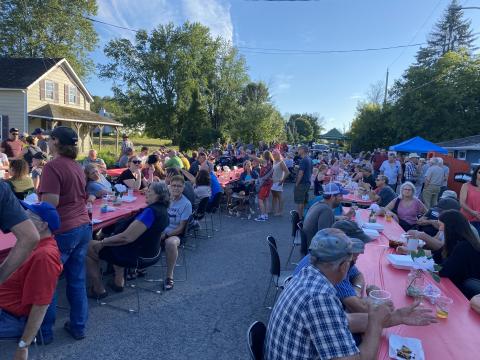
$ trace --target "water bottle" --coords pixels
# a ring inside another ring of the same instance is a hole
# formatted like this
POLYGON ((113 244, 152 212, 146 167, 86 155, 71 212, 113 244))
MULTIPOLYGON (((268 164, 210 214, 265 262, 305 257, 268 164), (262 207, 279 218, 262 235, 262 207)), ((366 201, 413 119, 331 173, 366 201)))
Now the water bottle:
POLYGON ((93 219, 93 204, 91 202, 87 202, 86 207, 89 218, 91 223, 92 223, 93 219))

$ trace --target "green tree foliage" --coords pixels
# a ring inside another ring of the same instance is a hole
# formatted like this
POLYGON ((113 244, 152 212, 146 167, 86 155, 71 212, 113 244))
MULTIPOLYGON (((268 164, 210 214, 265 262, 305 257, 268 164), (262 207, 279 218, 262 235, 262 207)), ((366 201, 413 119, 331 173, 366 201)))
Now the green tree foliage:
POLYGON ((287 125, 292 135, 292 139, 296 142, 301 141, 309 141, 317 139, 322 131, 324 130, 323 123, 323 118, 319 118, 319 116, 315 114, 304 113, 302 114, 294 114, 290 115, 287 125))
POLYGON ((191 125, 185 115, 191 108, 193 99, 197 99, 205 109, 209 120, 209 126, 217 131, 223 131, 240 116, 240 102, 243 90, 248 81, 244 59, 238 55, 237 51, 219 38, 213 40, 208 28, 197 23, 186 23, 178 28, 172 24, 160 25, 149 34, 145 31, 137 32, 134 45, 127 39, 119 39, 110 41, 105 48, 105 53, 110 60, 108 64, 100 66, 100 77, 114 79, 114 95, 129 115, 126 124, 143 124, 147 133, 154 137, 166 137, 172 139, 175 144, 179 144, 181 134, 185 134, 191 125))
POLYGON ((98 40, 96 32, 91 22, 83 17, 97 14, 97 5, 96 0, 1 0, 0 5, 0 56, 21 57, 45 57, 58 58, 65 57, 80 77, 85 78, 94 68, 93 62, 89 58, 89 53, 94 50, 98 40))
POLYGON ((115 118, 121 118, 125 112, 122 106, 113 98, 109 96, 100 97, 98 96, 93 96, 94 102, 90 104, 90 110, 97 113, 103 108, 109 113, 113 114, 115 118))
POLYGON ((312 127, 309 121, 302 117, 300 117, 295 120, 296 129, 299 137, 299 140, 303 142, 312 140, 313 131, 312 127))

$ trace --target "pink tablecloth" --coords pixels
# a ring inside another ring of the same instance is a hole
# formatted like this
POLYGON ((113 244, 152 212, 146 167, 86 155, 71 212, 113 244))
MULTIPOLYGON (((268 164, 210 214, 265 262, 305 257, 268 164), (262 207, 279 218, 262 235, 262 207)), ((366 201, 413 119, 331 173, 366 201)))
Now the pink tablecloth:
POLYGON ((241 175, 243 172, 243 168, 238 168, 240 169, 229 171, 231 172, 223 172, 225 171, 216 172, 216 175, 222 187, 224 187, 229 184, 239 180, 241 175))
POLYGON ((360 197, 359 196, 355 196, 353 193, 349 193, 349 194, 343 196, 343 201, 346 202, 357 202, 358 204, 369 205, 373 203, 373 201, 369 199, 368 200, 364 200, 360 197))
MULTIPOLYGON (((384 330, 382 341, 377 359, 389 359, 388 352, 388 336, 392 333, 405 337, 413 337, 421 340, 426 359, 479 359, 480 315, 471 310, 468 301, 449 279, 442 278, 441 282, 435 285, 439 287, 443 294, 453 299, 454 303, 449 314, 449 318, 427 327, 412 327, 403 325, 384 330)), ((406 281, 408 271, 395 269, 388 262, 385 256, 393 250, 388 247, 388 238, 398 238, 403 231, 396 222, 385 222, 384 218, 378 218, 378 222, 385 224, 385 229, 379 239, 366 245, 365 253, 358 258, 357 265, 365 277, 367 284, 373 284, 392 293, 392 300, 397 308, 412 304, 413 300, 405 295, 406 281)), ((368 212, 360 210, 360 216, 363 220, 368 216, 368 212)), ((431 278, 427 278, 430 282, 435 283, 431 278)), ((425 306, 431 306, 435 310, 427 301, 425 306)))
POLYGON ((117 168, 113 169, 107 169, 105 173, 111 177, 119 177, 122 173, 122 172, 126 170, 128 168, 117 168))

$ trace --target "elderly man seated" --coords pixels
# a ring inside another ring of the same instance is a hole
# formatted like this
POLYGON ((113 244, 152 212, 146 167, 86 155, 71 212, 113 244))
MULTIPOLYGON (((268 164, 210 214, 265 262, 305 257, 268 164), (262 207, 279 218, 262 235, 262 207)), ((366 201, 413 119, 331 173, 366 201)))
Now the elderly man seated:
POLYGON ((369 306, 368 313, 346 314, 336 294, 335 286, 345 278, 352 259, 352 240, 340 230, 329 228, 320 231, 315 235, 310 246, 311 263, 290 281, 273 308, 267 330, 265 342, 265 360, 326 359, 374 359, 377 355, 383 328, 401 324, 419 326, 429 325, 437 320, 430 309, 420 308, 418 302, 410 306, 392 311, 392 304, 382 304, 375 306, 369 306), (363 333, 362 344, 357 347, 351 333, 363 333))
POLYGON ((97 151, 93 149, 91 149, 88 154, 88 156, 84 159, 83 163, 83 167, 84 167, 89 164, 93 164, 97 166, 97 167, 102 174, 106 173, 107 167, 103 159, 97 157, 97 151))
POLYGON ((28 216, 35 226, 40 235, 40 242, 27 259, 0 287, 0 338, 11 337, 16 337, 20 338, 14 359, 27 359, 29 346, 34 339, 41 325, 53 296, 62 267, 59 250, 56 242, 51 233, 60 227, 60 218, 55 208, 46 202, 29 205, 23 202, 21 203, 27 210, 28 216))

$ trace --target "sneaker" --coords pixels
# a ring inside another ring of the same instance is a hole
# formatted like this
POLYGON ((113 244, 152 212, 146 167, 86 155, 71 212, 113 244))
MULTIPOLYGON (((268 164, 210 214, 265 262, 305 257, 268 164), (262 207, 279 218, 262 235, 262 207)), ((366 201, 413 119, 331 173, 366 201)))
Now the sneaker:
POLYGON ((81 340, 85 338, 86 337, 85 333, 81 332, 77 332, 72 329, 70 325, 70 321, 67 321, 64 325, 64 327, 65 331, 71 335, 75 340, 81 340))
POLYGON ((264 222, 268 219, 263 215, 258 216, 257 218, 253 219, 258 222, 264 222))

